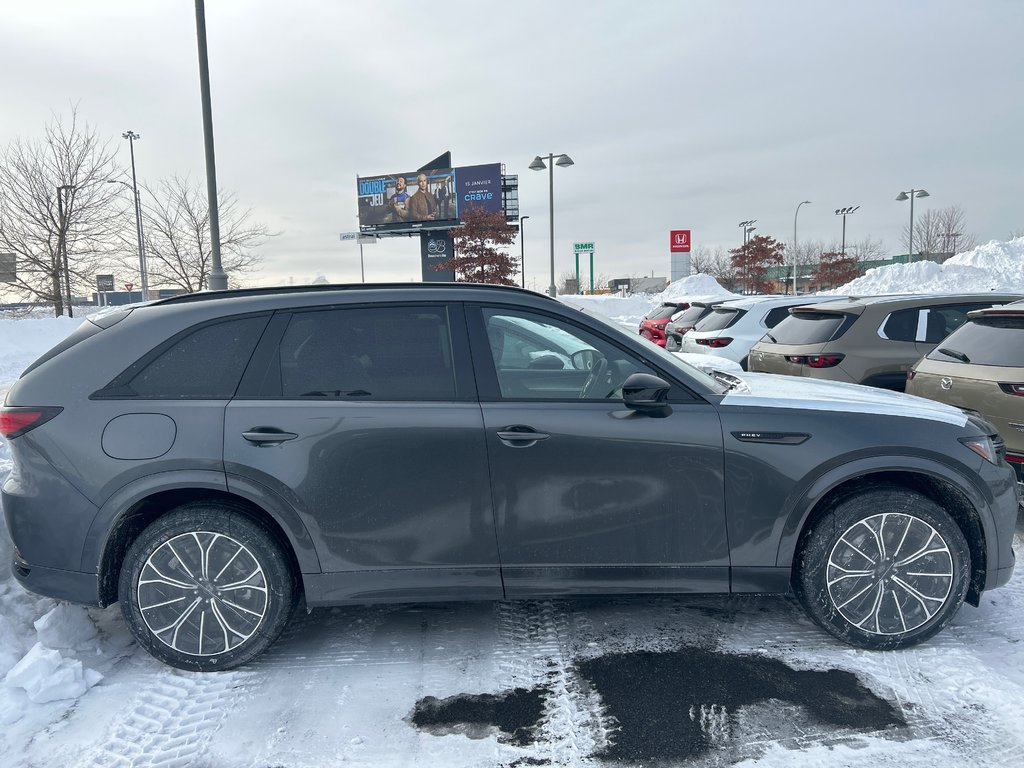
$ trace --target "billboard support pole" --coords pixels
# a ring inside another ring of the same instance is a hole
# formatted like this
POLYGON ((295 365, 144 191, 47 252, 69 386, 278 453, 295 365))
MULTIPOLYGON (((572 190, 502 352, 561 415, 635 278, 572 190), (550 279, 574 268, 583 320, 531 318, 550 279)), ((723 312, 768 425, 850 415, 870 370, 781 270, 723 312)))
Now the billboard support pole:
POLYGON ((594 253, 592 250, 589 255, 590 259, 590 294, 593 295, 594 293, 594 253))
POLYGON ((359 241, 360 260, 361 278, 361 282, 365 284, 364 258, 363 257, 363 243, 359 241))
POLYGON ((580 289, 580 281, 579 258, 579 253, 578 250, 575 254, 575 270, 576 286, 578 292, 580 289))

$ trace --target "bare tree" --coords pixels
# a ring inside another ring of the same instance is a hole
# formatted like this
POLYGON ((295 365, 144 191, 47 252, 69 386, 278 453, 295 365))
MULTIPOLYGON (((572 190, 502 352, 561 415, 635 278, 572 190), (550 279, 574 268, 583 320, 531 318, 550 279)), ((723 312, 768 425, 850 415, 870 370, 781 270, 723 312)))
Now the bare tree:
POLYGON ((853 255, 859 262, 878 260, 883 258, 888 254, 881 239, 875 239, 868 235, 862 240, 847 244, 847 255, 853 255))
MULTIPOLYGON (((915 252, 927 257, 933 255, 961 252, 972 249, 977 244, 975 236, 967 231, 966 216, 959 206, 954 205, 941 209, 928 209, 915 218, 913 245, 915 252)), ((901 244, 909 250, 910 246, 909 233, 910 229, 909 223, 903 229, 901 244)))
POLYGON ((691 254, 691 272, 707 274, 715 278, 725 290, 733 290, 737 282, 736 274, 729 251, 721 246, 716 247, 713 251, 704 246, 699 246, 691 254))
MULTIPOLYGON (((208 201, 205 188, 191 183, 188 178, 174 176, 160 182, 156 187, 144 189, 143 216, 146 254, 150 286, 174 286, 190 293, 205 289, 208 285, 212 257, 208 201)), ((251 209, 241 209, 234 195, 221 191, 218 198, 221 243, 222 267, 236 286, 239 276, 256 270, 261 258, 255 251, 267 238, 275 236, 266 225, 251 221, 251 209)))
POLYGON ((55 116, 46 125, 41 138, 29 139, 16 138, 2 150, 0 158, 0 249, 14 253, 17 263, 17 279, 10 290, 24 300, 51 304, 57 317, 65 313, 65 285, 70 284, 70 294, 93 288, 95 275, 110 251, 116 248, 124 226, 125 206, 107 179, 120 173, 109 140, 102 140, 95 130, 79 118, 77 108, 73 107, 69 118, 55 116), (67 274, 60 249, 62 238, 67 256, 67 274))

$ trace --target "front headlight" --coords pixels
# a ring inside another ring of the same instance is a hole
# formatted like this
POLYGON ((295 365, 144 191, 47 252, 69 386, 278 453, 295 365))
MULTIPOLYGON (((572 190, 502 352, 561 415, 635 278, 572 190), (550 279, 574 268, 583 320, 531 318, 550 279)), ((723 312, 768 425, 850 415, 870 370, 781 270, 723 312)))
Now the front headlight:
POLYGON ((979 436, 968 438, 960 438, 960 442, 975 453, 991 463, 998 464, 998 457, 996 449, 991 437, 987 436, 979 436))

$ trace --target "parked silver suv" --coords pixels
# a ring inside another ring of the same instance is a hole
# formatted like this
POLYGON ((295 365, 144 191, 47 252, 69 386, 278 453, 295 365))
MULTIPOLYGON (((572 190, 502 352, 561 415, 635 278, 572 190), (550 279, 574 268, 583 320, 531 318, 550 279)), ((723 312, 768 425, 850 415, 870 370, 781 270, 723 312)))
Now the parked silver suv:
POLYGON ((1011 578, 1017 503, 1015 477, 989 424, 945 404, 843 385, 753 374, 712 379, 636 335, 536 293, 492 286, 403 284, 243 290, 178 297, 91 319, 30 367, 9 391, 0 419, 15 465, 2 490, 3 511, 15 546, 14 573, 26 587, 41 594, 101 606, 118 601, 137 641, 162 661, 188 670, 220 670, 250 661, 275 641, 301 595, 309 607, 354 602, 488 599, 688 592, 797 592, 813 619, 842 641, 869 648, 897 648, 927 639, 953 618, 959 607, 1011 578))

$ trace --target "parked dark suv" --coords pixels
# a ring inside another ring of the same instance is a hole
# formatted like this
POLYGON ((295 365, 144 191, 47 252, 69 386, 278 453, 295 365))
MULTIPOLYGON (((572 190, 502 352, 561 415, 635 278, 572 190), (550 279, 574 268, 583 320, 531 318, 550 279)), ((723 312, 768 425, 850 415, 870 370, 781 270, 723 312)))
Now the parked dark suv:
POLYGON ((28 369, 9 391, 0 419, 15 465, 2 490, 4 514, 15 545, 14 573, 27 588, 44 595, 102 606, 117 601, 139 644, 170 665, 193 670, 223 669, 250 661, 275 641, 302 595, 308 606, 378 602, 706 592, 796 592, 815 621, 843 641, 867 648, 897 648, 925 640, 949 622, 962 604, 1009 580, 1018 488, 987 423, 949 405, 852 386, 754 374, 713 379, 623 329, 544 296, 500 286, 402 284, 247 290, 178 297, 91 319, 28 369))

